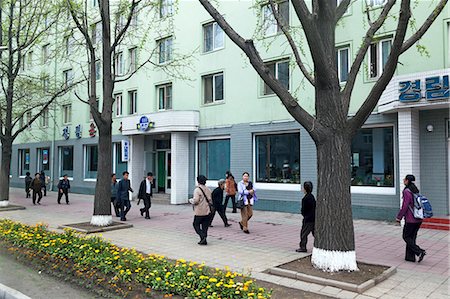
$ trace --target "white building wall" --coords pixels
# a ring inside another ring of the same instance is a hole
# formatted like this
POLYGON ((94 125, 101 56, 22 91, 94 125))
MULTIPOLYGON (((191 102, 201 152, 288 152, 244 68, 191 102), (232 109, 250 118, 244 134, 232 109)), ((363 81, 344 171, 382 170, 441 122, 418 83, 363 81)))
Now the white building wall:
POLYGON ((171 172, 171 204, 180 204, 187 203, 188 198, 189 184, 189 133, 181 132, 176 132, 171 134, 171 153, 172 157, 171 172))
MULTIPOLYGON (((130 152, 128 166, 128 172, 131 174, 129 175, 131 182, 131 187, 134 189, 133 198, 137 197, 138 192, 140 183, 145 175, 145 164, 144 157, 145 159, 144 151, 144 147, 145 135, 135 135, 130 137, 130 152)), ((122 175, 117 174, 119 178, 122 175)))

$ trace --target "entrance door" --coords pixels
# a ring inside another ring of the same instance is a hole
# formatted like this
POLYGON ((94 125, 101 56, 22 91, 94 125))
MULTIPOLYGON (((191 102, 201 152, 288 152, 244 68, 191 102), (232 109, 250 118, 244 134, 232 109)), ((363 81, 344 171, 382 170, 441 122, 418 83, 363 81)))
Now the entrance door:
POLYGON ((157 188, 158 192, 166 192, 166 178, 167 180, 166 171, 166 152, 162 151, 157 152, 158 161, 158 165, 157 188))
POLYGON ((166 174, 167 172, 166 181, 166 193, 170 193, 171 191, 171 152, 167 151, 166 154, 166 174))

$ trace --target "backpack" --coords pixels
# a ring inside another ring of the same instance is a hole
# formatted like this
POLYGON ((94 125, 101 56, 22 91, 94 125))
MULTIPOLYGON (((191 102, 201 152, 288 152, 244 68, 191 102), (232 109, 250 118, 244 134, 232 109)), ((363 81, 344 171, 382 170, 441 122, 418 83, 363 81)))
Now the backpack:
POLYGON ((410 206, 410 209, 413 214, 414 218, 418 219, 431 218, 433 215, 432 207, 431 204, 428 199, 424 196, 418 193, 414 193, 410 192, 413 194, 413 207, 410 206))

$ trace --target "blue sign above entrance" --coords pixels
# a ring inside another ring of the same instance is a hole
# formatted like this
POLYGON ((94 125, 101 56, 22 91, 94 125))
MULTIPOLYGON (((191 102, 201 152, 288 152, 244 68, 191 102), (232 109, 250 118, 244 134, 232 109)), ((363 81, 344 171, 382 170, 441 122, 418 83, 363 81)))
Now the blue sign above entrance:
POLYGON ((449 86, 449 74, 444 76, 440 77, 439 76, 429 77, 425 79, 425 89, 424 96, 422 96, 421 84, 421 80, 419 79, 412 81, 403 81, 399 82, 399 102, 415 102, 419 101, 423 98, 429 101, 446 99, 450 99, 449 86))
POLYGON ((153 128, 154 126, 154 122, 150 122, 147 116, 142 116, 140 119, 138 124, 137 125, 137 129, 144 132, 148 130, 149 128, 153 128))

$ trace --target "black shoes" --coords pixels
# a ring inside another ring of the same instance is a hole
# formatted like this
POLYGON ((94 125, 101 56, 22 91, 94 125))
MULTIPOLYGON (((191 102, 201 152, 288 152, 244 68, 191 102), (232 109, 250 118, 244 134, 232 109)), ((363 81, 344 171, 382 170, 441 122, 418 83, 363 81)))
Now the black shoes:
POLYGON ((230 227, 232 225, 228 223, 224 225, 226 226, 224 227, 230 227))
POLYGON ((424 249, 419 256, 418 263, 420 263, 423 259, 426 254, 426 252, 424 249))
POLYGON ((243 230, 244 233, 249 234, 250 233, 249 230, 243 230))
POLYGON ((123 221, 127 221, 128 220, 124 217, 119 220, 123 221))
POLYGON ((240 229, 243 230, 243 224, 242 226, 241 222, 239 222, 240 229))
POLYGON ((207 245, 207 243, 206 238, 202 238, 200 242, 197 243, 200 245, 207 245))
POLYGON ((237 213, 237 211, 235 210, 233 210, 232 213, 237 213))
POLYGON ((145 219, 151 219, 148 215, 148 218, 146 215, 145 219))
POLYGON ((296 252, 303 253, 307 252, 307 249, 305 248, 299 248, 295 250, 296 252))
POLYGON ((144 210, 142 209, 140 209, 140 212, 141 216, 144 216, 144 210))

